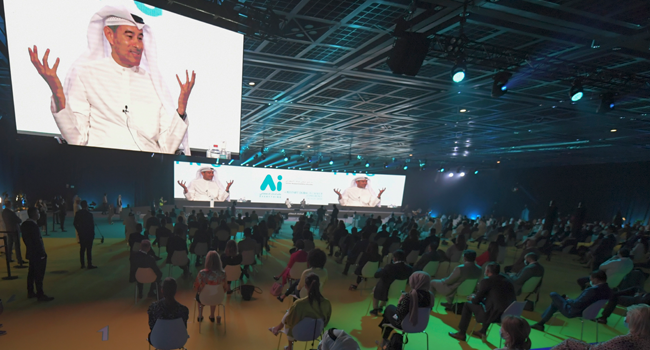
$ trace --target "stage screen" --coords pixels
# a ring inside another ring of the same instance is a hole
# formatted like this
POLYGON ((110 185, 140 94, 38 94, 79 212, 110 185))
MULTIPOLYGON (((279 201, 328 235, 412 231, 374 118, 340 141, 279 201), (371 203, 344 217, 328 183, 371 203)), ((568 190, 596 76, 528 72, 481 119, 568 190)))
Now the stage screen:
POLYGON ((19 133, 63 137, 69 144, 171 154, 182 148, 187 155, 188 147, 198 154, 217 145, 235 154, 239 153, 243 54, 243 35, 135 1, 119 0, 4 0, 13 93, 17 129, 19 133), (48 49, 47 72, 43 59, 48 49), (60 62, 53 73, 57 57, 60 62))
POLYGON ((401 206, 406 176, 398 175, 359 174, 292 170, 193 163, 176 161, 174 168, 174 198, 209 202, 211 196, 215 201, 242 200, 250 200, 251 202, 284 204, 287 199, 295 206, 304 199, 308 205, 340 204, 344 206, 401 206), (338 200, 338 195, 333 189, 340 189, 342 200, 338 200), (224 191, 232 180, 228 193, 224 191), (377 198, 382 189, 386 189, 379 198, 377 198), (189 190, 186 195, 183 185, 189 190), (363 189, 358 187, 366 185, 363 189))

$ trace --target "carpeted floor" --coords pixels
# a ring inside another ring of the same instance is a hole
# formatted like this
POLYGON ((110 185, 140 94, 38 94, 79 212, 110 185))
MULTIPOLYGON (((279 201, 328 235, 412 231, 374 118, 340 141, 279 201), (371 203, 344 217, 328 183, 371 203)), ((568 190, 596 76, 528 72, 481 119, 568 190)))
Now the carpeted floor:
MULTIPOLYGON (((124 239, 124 226, 119 221, 109 226, 105 217, 95 214, 100 229, 106 239, 102 245, 96 240, 93 251, 95 270, 80 270, 78 248, 71 225, 67 233, 53 233, 44 239, 48 258, 47 271, 44 284, 46 293, 56 298, 53 302, 41 303, 26 297, 26 269, 12 269, 12 273, 20 278, 10 281, 0 280, 0 294, 5 306, 5 311, 0 320, 8 334, 0 337, 0 348, 4 350, 31 349, 147 349, 146 337, 149 331, 146 310, 152 299, 140 300, 134 305, 134 284, 128 284, 128 251, 124 239), (103 342, 101 329, 108 326, 108 340, 103 342)), ((279 340, 266 329, 277 324, 290 304, 289 300, 281 303, 268 293, 273 281, 271 276, 280 272, 288 260, 290 244, 287 221, 279 239, 274 242, 270 257, 265 255, 250 283, 263 288, 263 294, 254 294, 254 301, 242 301, 239 295, 233 294, 227 298, 227 324, 214 325, 206 319, 200 326, 193 315, 194 299, 193 280, 181 280, 181 269, 175 268, 171 274, 179 280, 178 300, 190 309, 188 328, 190 338, 185 346, 188 350, 209 348, 232 349, 276 349, 279 340)), ((373 281, 362 291, 350 292, 348 287, 355 277, 341 275, 343 267, 330 259, 326 266, 330 277, 323 294, 333 303, 333 314, 328 328, 333 327, 345 330, 356 338, 363 349, 376 349, 375 340, 380 339, 379 319, 367 314, 373 281)), ((580 294, 575 279, 590 272, 573 261, 574 257, 554 256, 552 262, 541 261, 546 271, 541 298, 535 312, 525 312, 523 316, 532 322, 539 320, 540 314, 550 302, 548 292, 555 291, 566 293, 570 298, 580 294)), ((491 349, 499 346, 498 326, 493 327, 485 344, 479 338, 470 338, 469 342, 459 342, 447 336, 447 332, 454 331, 461 316, 448 314, 441 308, 432 312, 427 330, 430 349, 491 349)), ((533 330, 531 336, 534 348, 550 347, 569 337, 579 338, 581 327, 580 319, 570 319, 560 335, 561 324, 567 320, 553 320, 545 333, 533 330)), ((625 332, 623 322, 613 327, 619 316, 613 315, 608 326, 599 326, 599 340, 603 341, 625 332)), ((414 335, 409 338, 408 349, 426 349, 425 335, 414 335)), ((595 323, 587 321, 584 326, 585 341, 595 342, 595 323)), ((515 253, 513 249, 509 251, 507 263, 512 263, 515 253)), ((5 263, 0 265, 0 275, 6 275, 5 263)), ((317 247, 324 249, 325 243, 317 240, 317 247)), ((304 343, 298 343, 296 349, 304 349, 304 343)), ((287 345, 284 336, 281 346, 287 345)), ((166 265, 162 270, 167 277, 166 265)), ((197 268, 192 267, 194 277, 197 268)))

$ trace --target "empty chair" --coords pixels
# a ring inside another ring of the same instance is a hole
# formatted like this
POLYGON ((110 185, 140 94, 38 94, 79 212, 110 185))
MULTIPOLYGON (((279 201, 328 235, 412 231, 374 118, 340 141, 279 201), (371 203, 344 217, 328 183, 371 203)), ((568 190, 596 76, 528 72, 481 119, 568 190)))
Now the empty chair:
MULTIPOLYGON (((322 319, 304 318, 293 327, 291 331, 294 341, 299 341, 308 342, 312 341, 312 343, 318 339, 322 333, 324 329, 324 320, 322 319)), ((279 350, 283 332, 280 332, 279 342, 277 348, 279 350)), ((306 343, 305 347, 306 349, 307 345, 306 343)))
POLYGON ((478 280, 474 279, 467 279, 461 283, 458 287, 454 296, 453 305, 454 303, 455 313, 457 313, 457 305, 456 301, 460 299, 464 299, 474 293, 478 280))
POLYGON ((390 327, 404 335, 403 349, 405 349, 408 342, 408 335, 411 334, 424 333, 426 336, 426 341, 427 349, 429 349, 429 340, 428 335, 425 331, 428 325, 430 314, 431 308, 427 307, 418 308, 418 320, 417 325, 413 325, 410 320, 410 313, 407 314, 402 321, 401 329, 395 327, 390 324, 383 324, 382 327, 390 327))
POLYGON ((440 263, 439 261, 430 261, 422 270, 427 273, 431 276, 432 280, 435 276, 438 270, 440 263))
MULTIPOLYGON (((153 269, 151 268, 139 268, 136 271, 135 276, 136 282, 144 284, 156 283, 157 277, 153 269)), ((138 289, 136 284, 135 293, 135 303, 137 303, 137 294, 138 289)), ((158 295, 159 289, 156 284, 156 294, 158 300, 160 295, 158 295)))
POLYGON ((247 266, 252 266, 256 264, 255 254, 255 250, 247 250, 241 252, 242 258, 242 264, 240 265, 247 266))
POLYGON ((391 303, 396 305, 402 293, 401 292, 406 289, 406 286, 408 282, 408 278, 403 280, 394 280, 390 287, 389 288, 387 305, 391 304, 391 303))
POLYGON ((195 262, 196 262, 198 258, 199 257, 203 257, 207 255, 209 248, 208 249, 208 244, 204 242, 200 242, 202 243, 197 243, 195 247, 194 246, 195 262))
POLYGON ((171 259, 171 264, 169 265, 169 269, 168 274, 171 275, 171 268, 174 266, 187 266, 189 262, 189 259, 186 251, 174 251, 172 256, 171 259))
POLYGON ((178 318, 170 320, 158 319, 155 324, 149 336, 150 345, 154 346, 155 349, 162 350, 170 350, 183 348, 189 337, 185 324, 182 318, 178 318))
MULTIPOLYGON (((377 262, 373 262, 369 261, 362 267, 361 276, 363 279, 364 284, 367 285, 367 279, 370 278, 374 278, 375 273, 379 270, 379 263, 377 262)), ((363 288, 360 289, 362 295, 363 291, 363 288)))
POLYGON ((406 258, 406 262, 411 265, 415 264, 417 262, 419 254, 419 251, 414 249, 408 254, 406 258))

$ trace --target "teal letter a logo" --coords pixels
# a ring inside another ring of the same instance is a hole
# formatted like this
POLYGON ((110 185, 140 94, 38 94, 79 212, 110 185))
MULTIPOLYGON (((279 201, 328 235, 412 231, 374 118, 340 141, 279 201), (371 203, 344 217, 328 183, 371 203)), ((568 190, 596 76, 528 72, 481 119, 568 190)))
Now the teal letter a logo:
MULTIPOLYGON (((270 175, 266 175, 266 176, 262 183, 260 187, 261 191, 265 191, 268 187, 272 191, 276 191, 276 185, 271 175, 269 174, 270 175)), ((282 184, 280 180, 282 180, 282 176, 280 174, 278 177, 277 190, 280 191, 282 190, 282 184)))

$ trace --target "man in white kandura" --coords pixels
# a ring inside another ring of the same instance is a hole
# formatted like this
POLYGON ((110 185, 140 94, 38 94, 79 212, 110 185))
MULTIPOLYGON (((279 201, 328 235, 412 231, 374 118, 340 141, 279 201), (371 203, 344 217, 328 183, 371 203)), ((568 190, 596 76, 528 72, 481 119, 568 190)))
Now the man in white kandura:
POLYGON ((342 193, 340 189, 334 189, 334 191, 338 196, 339 204, 343 206, 374 207, 380 205, 382 195, 386 189, 381 189, 377 195, 373 189, 372 189, 369 178, 364 176, 360 176, 353 179, 351 186, 342 193))
POLYGON ((219 180, 213 167, 209 166, 204 166, 199 169, 196 174, 196 178, 187 186, 185 182, 179 180, 178 183, 184 190, 185 199, 192 201, 208 201, 212 200, 222 202, 228 200, 230 195, 229 190, 234 181, 227 182, 227 187, 224 187, 219 180))
POLYGON ((286 208, 291 208, 291 203, 288 197, 285 202, 285 205, 288 207, 286 208))
POLYGON ((155 42, 151 28, 139 17, 122 7, 105 6, 91 18, 87 34, 89 48, 70 68, 63 86, 57 75, 58 57, 51 68, 47 62, 51 50, 47 49, 41 62, 36 46, 28 49, 32 63, 47 83, 52 92, 51 111, 63 138, 70 144, 173 154, 181 147, 186 155, 190 154, 187 138, 188 121, 186 111, 190 94, 195 82, 195 72, 189 77, 187 70, 185 84, 176 75, 180 88, 177 109, 158 67, 155 42))

